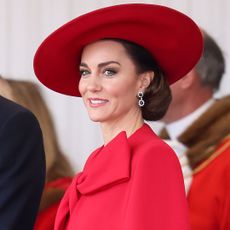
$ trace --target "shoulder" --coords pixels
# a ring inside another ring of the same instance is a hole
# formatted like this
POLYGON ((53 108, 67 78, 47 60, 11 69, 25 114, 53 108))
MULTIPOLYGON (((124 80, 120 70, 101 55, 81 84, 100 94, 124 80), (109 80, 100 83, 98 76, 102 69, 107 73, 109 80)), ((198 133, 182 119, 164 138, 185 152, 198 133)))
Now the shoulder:
POLYGON ((156 135, 152 129, 147 125, 145 123, 145 125, 141 131, 136 135, 135 140, 133 139, 131 144, 133 145, 134 151, 137 156, 141 158, 148 158, 154 160, 154 161, 159 160, 177 160, 177 157, 175 153, 170 146, 165 143, 160 137, 156 135))
POLYGON ((153 138, 152 141, 149 141, 143 144, 140 148, 141 150, 139 154, 138 155, 139 161, 140 159, 143 163, 154 164, 155 166, 160 165, 164 165, 164 167, 180 167, 179 161, 178 158, 175 153, 164 141, 159 138, 153 138))
MULTIPOLYGON (((0 111, 1 109, 0 118, 0 130, 2 130, 7 127, 8 128, 12 126, 13 127, 17 127, 26 126, 33 127, 36 129, 40 129, 38 122, 34 114, 27 109, 16 103, 5 98, 0 96, 0 111)), ((23 130, 19 130, 22 131, 23 133, 23 130)))
POLYGON ((230 179, 230 135, 226 136, 216 148, 212 155, 206 160, 202 162, 199 166, 194 169, 194 175, 199 175, 203 173, 206 174, 204 173, 213 174, 218 174, 225 177, 228 175, 230 179))
POLYGON ((133 154, 134 160, 140 165, 145 168, 145 165, 149 165, 149 167, 156 169, 159 167, 159 169, 162 168, 171 168, 175 168, 180 170, 180 164, 178 158, 175 153, 171 148, 169 145, 168 145, 161 139, 149 128, 145 130, 144 135, 140 134, 137 139, 135 145, 134 143, 133 154))
POLYGON ((132 179, 137 186, 140 186, 140 183, 146 189, 152 192, 150 193, 162 198, 165 194, 168 198, 168 194, 171 193, 172 197, 184 196, 184 186, 181 166, 178 158, 172 149, 162 140, 158 137, 153 135, 153 137, 146 140, 141 143, 137 148, 133 150, 132 164, 131 167, 132 167, 131 171, 132 179))
POLYGON ((1 155, 0 162, 2 167, 5 161, 5 166, 15 162, 15 164, 21 162, 25 158, 27 162, 29 156, 34 157, 33 161, 35 161, 37 155, 43 159, 44 152, 43 149, 43 144, 42 133, 38 122, 34 114, 25 108, 11 101, 0 96, 0 149, 1 155))
POLYGON ((42 158, 44 154, 43 149, 43 144, 42 133, 38 122, 36 118, 33 113, 19 105, 4 98, 0 97, 0 147, 1 157, 0 162, 2 166, 4 161, 6 166, 10 164, 8 163, 15 161, 16 157, 20 159, 29 155, 33 156, 35 161, 37 155, 42 158))
POLYGON ((1 111, 3 114, 7 114, 18 111, 25 110, 26 110, 25 108, 14 102, 8 99, 1 96, 0 97, 0 105, 1 111))

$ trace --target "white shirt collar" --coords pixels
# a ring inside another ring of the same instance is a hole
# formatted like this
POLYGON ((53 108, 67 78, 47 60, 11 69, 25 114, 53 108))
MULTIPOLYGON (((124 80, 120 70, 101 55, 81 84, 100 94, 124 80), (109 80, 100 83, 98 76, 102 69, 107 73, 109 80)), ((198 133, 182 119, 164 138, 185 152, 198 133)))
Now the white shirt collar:
POLYGON ((214 103, 215 99, 211 98, 213 99, 210 99, 192 113, 178 120, 167 125, 166 126, 167 131, 171 140, 176 140, 191 124, 199 117, 214 103))

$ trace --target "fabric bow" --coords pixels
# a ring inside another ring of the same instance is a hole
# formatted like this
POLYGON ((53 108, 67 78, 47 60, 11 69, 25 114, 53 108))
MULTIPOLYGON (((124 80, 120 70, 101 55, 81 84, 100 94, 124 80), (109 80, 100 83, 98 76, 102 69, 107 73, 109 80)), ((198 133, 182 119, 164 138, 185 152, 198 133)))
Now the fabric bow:
POLYGON ((77 175, 73 180, 71 185, 67 190, 60 204, 59 209, 56 216, 55 226, 54 230, 62 230, 68 228, 68 221, 70 216, 73 212, 76 205, 82 195, 87 195, 99 192, 110 187, 123 182, 129 180, 130 175, 130 171, 131 149, 125 132, 121 132, 110 142, 105 146, 100 147, 92 153, 88 159, 82 172, 77 175))

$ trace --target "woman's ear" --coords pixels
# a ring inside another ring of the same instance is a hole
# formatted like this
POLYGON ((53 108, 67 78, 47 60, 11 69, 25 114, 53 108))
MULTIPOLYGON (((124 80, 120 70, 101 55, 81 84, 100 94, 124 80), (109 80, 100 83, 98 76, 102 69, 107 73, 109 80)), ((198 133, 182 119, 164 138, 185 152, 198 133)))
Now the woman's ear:
POLYGON ((141 82, 140 89, 144 91, 150 84, 154 77, 154 72, 152 71, 147 71, 143 73, 142 73, 140 77, 141 82))

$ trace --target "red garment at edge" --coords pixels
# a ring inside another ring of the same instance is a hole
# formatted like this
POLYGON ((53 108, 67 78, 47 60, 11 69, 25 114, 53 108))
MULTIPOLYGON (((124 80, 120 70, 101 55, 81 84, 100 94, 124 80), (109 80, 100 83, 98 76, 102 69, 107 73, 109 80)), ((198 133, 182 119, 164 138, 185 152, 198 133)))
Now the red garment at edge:
POLYGON ((224 140, 224 141, 217 149, 212 156, 214 158, 208 160, 202 164, 199 171, 194 174, 193 179, 192 185, 188 194, 189 208, 192 230, 230 230, 230 136, 224 140))
POLYGON ((59 207, 55 223, 55 230, 90 230, 94 229, 99 230, 188 230, 188 213, 182 174, 179 162, 174 152, 160 139, 155 135, 149 126, 145 124, 127 139, 126 133, 122 132, 115 137, 111 142, 95 151, 89 158, 82 173, 78 174, 64 196, 59 207))
MULTIPOLYGON (((44 209, 40 211, 39 212, 37 216, 36 221, 34 226, 34 230, 53 230, 54 228, 54 224, 56 215, 61 199, 59 199, 59 200, 51 204, 51 205, 44 209)), ((49 192, 50 189, 56 189, 65 191, 68 188, 72 181, 72 178, 70 177, 62 177, 64 178, 59 178, 56 180, 46 183, 44 192, 49 192)))

